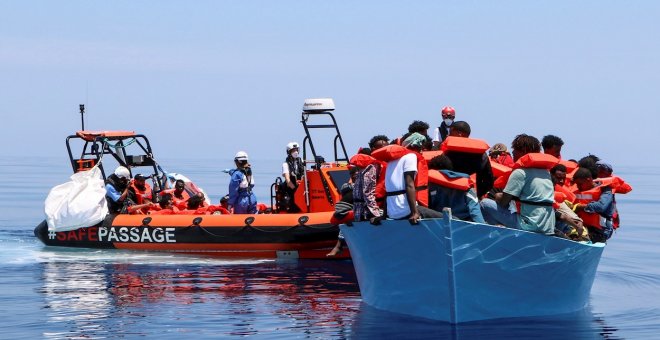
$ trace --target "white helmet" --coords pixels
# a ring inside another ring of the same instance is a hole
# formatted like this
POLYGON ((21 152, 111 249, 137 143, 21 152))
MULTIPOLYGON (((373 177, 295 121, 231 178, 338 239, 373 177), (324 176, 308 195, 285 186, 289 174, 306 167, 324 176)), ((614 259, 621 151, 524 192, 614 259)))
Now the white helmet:
POLYGON ((240 151, 236 153, 234 160, 245 161, 249 160, 248 159, 248 154, 244 151, 240 151))
POLYGON ((291 150, 295 148, 299 149, 299 144, 296 142, 291 142, 287 144, 286 149, 287 153, 291 150))
POLYGON ((120 166, 115 169, 114 173, 117 177, 127 179, 131 176, 130 175, 129 171, 126 167, 120 166))

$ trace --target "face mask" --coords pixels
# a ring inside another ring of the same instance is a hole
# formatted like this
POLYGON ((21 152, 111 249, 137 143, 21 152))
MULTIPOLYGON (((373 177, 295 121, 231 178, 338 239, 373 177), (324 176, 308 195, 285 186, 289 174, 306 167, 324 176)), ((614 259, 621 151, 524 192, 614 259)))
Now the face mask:
POLYGON ((448 119, 444 119, 444 121, 445 125, 450 126, 452 125, 453 121, 453 119, 446 118, 448 119))
POLYGON ((295 151, 291 153, 291 156, 294 158, 298 158, 299 156, 299 152, 297 151, 295 151))

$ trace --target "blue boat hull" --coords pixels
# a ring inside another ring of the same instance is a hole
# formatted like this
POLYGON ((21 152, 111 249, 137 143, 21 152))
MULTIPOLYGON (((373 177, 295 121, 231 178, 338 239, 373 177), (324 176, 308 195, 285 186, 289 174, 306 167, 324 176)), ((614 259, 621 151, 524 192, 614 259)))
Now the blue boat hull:
POLYGON ((604 244, 589 245, 529 232, 455 220, 446 218, 422 220, 418 225, 410 225, 407 220, 389 220, 376 227, 366 222, 341 227, 351 252, 364 302, 379 309, 453 323, 500 318, 537 316, 570 313, 586 307, 604 244))

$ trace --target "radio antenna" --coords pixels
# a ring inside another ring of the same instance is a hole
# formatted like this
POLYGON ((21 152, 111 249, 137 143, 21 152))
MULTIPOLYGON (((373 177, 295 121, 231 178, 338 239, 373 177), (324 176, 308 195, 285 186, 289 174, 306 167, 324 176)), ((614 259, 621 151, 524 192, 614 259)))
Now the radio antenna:
POLYGON ((84 128, 84 120, 85 104, 80 104, 79 107, 80 113, 81 115, 82 131, 86 130, 84 128))

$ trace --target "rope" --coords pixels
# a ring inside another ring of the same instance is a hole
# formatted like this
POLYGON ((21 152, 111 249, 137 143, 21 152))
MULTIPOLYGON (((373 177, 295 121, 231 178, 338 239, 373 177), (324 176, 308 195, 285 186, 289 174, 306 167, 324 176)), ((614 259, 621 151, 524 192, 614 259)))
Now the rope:
POLYGON ((122 143, 121 145, 117 146, 117 144, 120 144, 120 141, 117 142, 113 144, 111 143, 110 142, 108 138, 104 138, 103 141, 103 143, 114 149, 123 148, 128 146, 136 142, 137 140, 136 138, 132 138, 126 143, 122 143))
MULTIPOLYGON (((302 226, 298 225, 292 226, 285 229, 279 230, 267 230, 252 226, 247 225, 242 227, 232 234, 224 236, 215 234, 211 232, 205 228, 201 226, 196 226, 200 229, 209 235, 216 237, 226 238, 231 237, 242 231, 246 228, 250 228, 264 233, 283 233, 302 226)), ((330 225, 322 227, 304 226, 301 227, 305 227, 318 230, 329 229, 333 228, 335 226, 330 225)), ((190 227, 190 226, 185 229, 190 227)))

